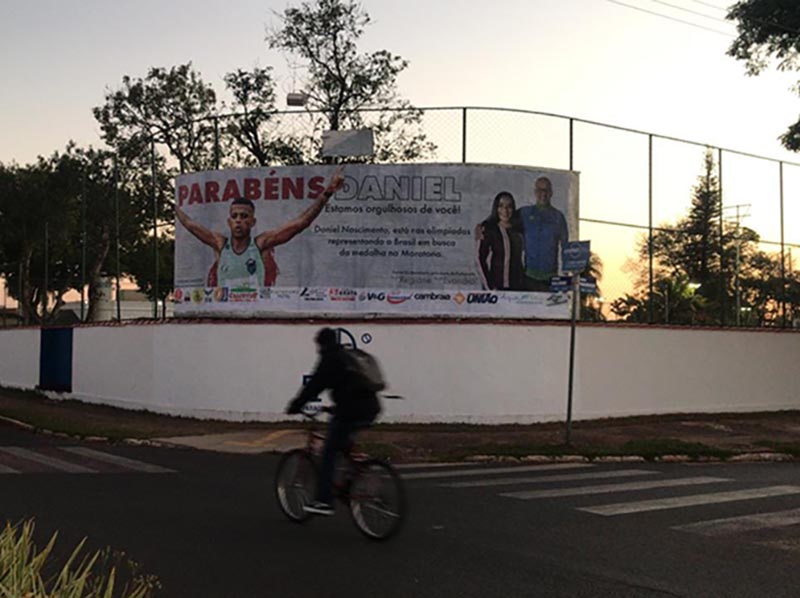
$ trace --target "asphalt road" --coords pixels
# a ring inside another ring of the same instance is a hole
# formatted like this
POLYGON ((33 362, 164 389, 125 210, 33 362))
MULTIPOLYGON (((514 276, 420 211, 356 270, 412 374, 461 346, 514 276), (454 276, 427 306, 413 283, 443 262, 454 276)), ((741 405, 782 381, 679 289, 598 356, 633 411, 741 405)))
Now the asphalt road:
POLYGON ((162 580, 164 597, 323 596, 373 597, 446 596, 727 597, 797 596, 800 585, 800 465, 794 463, 679 465, 627 464, 516 468, 469 466, 403 469, 410 505, 410 516, 400 536, 382 545, 361 537, 344 511, 297 526, 285 519, 276 506, 271 487, 277 456, 227 455, 199 451, 67 442, 0 427, 0 521, 35 517, 40 543, 57 529, 62 554, 86 535, 92 548, 108 546, 123 550, 162 580))

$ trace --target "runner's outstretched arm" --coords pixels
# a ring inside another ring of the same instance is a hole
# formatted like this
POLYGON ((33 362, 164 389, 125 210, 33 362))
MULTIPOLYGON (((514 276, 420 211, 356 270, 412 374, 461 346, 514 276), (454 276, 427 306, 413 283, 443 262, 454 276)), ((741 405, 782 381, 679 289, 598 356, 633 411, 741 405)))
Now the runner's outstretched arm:
POLYGON ((257 236, 255 240, 258 247, 263 251, 268 248, 277 246, 286 243, 309 226, 319 214, 332 196, 344 183, 344 179, 342 175, 343 167, 339 167, 335 172, 326 188, 319 196, 313 205, 308 208, 298 216, 279 228, 270 231, 266 231, 257 236))
POLYGON ((193 220, 184 212, 178 206, 173 204, 177 218, 188 231, 199 240, 217 251, 221 251, 225 242, 225 237, 218 233, 211 231, 193 220))

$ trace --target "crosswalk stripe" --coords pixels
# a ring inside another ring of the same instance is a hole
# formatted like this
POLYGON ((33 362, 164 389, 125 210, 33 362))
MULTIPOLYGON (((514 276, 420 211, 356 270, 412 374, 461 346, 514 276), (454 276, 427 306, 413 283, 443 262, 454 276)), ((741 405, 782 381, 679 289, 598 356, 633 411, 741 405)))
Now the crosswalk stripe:
POLYGON ((132 470, 150 473, 171 473, 175 471, 159 466, 138 461, 84 447, 61 447, 60 450, 99 461, 117 465, 132 470))
POLYGON ((710 536, 718 536, 758 530, 790 526, 800 524, 800 508, 769 513, 760 513, 749 515, 711 520, 673 527, 674 530, 685 531, 710 536))
POLYGON ((800 493, 800 486, 773 486, 772 487, 760 488, 737 491, 702 494, 634 502, 612 504, 580 508, 578 510, 606 516, 634 513, 691 506, 729 502, 771 497, 800 493))
POLYGON ((466 470, 450 471, 433 471, 414 473, 403 473, 403 479, 417 479, 440 478, 461 477, 500 474, 510 473, 514 472, 523 473, 534 471, 540 471, 557 470, 581 468, 592 467, 592 465, 580 463, 562 463, 558 464, 550 464, 530 466, 519 466, 499 468, 483 468, 466 470))
POLYGON ((646 490, 650 489, 727 482, 734 481, 726 478, 706 477, 688 477, 675 479, 614 484, 568 488, 514 492, 501 494, 501 496, 525 500, 558 497, 587 495, 627 491, 646 490))
POLYGON ((578 481, 588 479, 607 479, 648 475, 656 474, 658 472, 643 470, 617 470, 613 471, 597 471, 574 474, 565 474, 531 477, 513 477, 441 484, 442 487, 459 488, 496 486, 529 483, 561 482, 568 481, 578 481))
POLYGON ((20 447, 0 447, 0 452, 2 452, 16 457, 43 464, 56 469, 70 473, 97 473, 95 470, 84 466, 72 463, 53 457, 20 447))
POLYGON ((16 474, 20 473, 19 471, 13 468, 0 464, 0 474, 16 474))

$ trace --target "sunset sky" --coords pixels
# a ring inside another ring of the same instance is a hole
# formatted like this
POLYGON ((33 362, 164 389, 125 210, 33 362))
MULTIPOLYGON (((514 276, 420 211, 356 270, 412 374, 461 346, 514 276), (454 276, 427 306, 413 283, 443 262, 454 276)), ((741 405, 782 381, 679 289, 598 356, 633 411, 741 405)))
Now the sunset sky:
MULTIPOLYGON (((800 163, 800 157, 782 150, 776 138, 798 117, 800 101, 789 89, 796 78, 790 73, 767 72, 758 77, 746 77, 744 66, 725 55, 736 29, 724 20, 724 0, 562 0, 499 0, 489 3, 472 0, 368 0, 362 3, 374 20, 363 39, 362 51, 387 49, 411 61, 400 81, 400 92, 418 106, 483 106, 517 108, 567 115, 730 148, 800 163)), ((0 69, 4 76, 0 100, 0 162, 24 164, 63 148, 71 138, 82 145, 102 145, 90 108, 101 104, 105 90, 119 87, 123 75, 144 76, 151 65, 167 67, 189 61, 221 93, 223 75, 237 68, 273 65, 279 82, 279 108, 284 108, 285 93, 298 87, 284 58, 269 49, 264 41, 266 28, 279 25, 278 13, 291 3, 260 0, 4 0, 0 4, 0 69)), ((728 179, 726 203, 752 203, 750 224, 765 238, 775 240, 777 168, 770 163, 733 160, 725 173, 740 180, 728 179)), ((605 214, 597 198, 580 213, 586 217, 641 223, 643 210, 641 188, 647 161, 639 140, 627 148, 610 150, 632 156, 625 170, 616 165, 608 177, 596 176, 582 192, 595 185, 619 200, 605 214)), ((666 145, 659 155, 658 176, 683 194, 683 203, 659 207, 658 219, 672 219, 688 205, 690 188, 700 171, 699 150, 673 152, 666 145)), ((617 273, 632 250, 630 237, 621 248, 607 251, 613 273, 617 273)), ((588 148, 576 169, 602 169, 602 162, 588 163, 589 154, 609 152, 588 148)), ((800 190, 800 173, 787 175, 788 191, 800 190)), ((800 217, 800 211, 787 205, 787 223, 800 217)), ((787 235, 787 241, 800 242, 800 235, 787 235)))

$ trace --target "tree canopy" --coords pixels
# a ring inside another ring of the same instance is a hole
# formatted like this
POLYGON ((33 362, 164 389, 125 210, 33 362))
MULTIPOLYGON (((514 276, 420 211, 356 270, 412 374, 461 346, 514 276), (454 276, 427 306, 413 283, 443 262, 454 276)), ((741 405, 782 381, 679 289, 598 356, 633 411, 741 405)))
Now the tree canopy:
MULTIPOLYGON (((737 29, 737 36, 728 49, 728 54, 736 59, 745 61, 748 74, 757 75, 773 64, 781 71, 800 71, 800 4, 795 0, 741 0, 729 8, 727 19, 736 21, 737 29)), ((781 136, 781 141, 786 148, 793 151, 800 150, 800 119, 781 136)), ((796 92, 800 93, 800 84, 794 87, 796 92)))
POLYGON ((639 269, 633 292, 617 299, 611 306, 612 313, 626 321, 683 324, 735 324, 781 325, 784 316, 789 317, 788 303, 794 305, 800 298, 796 293, 794 275, 781 267, 781 256, 760 250, 758 233, 723 215, 720 187, 713 154, 709 149, 703 159, 703 169, 692 192, 692 202, 687 215, 674 223, 667 223, 654 230, 651 240, 646 237, 640 240, 638 249, 639 269), (647 268, 652 253, 654 265, 653 278, 651 282, 647 268))
POLYGON ((282 26, 269 33, 266 39, 271 48, 280 50, 302 62, 306 69, 303 90, 307 97, 307 109, 321 112, 326 127, 331 130, 370 127, 375 131, 375 160, 381 162, 416 159, 431 155, 436 148, 426 138, 420 127, 421 113, 400 97, 397 85, 398 76, 408 67, 408 61, 386 50, 363 53, 359 52, 359 44, 365 29, 371 22, 369 15, 359 4, 350 0, 310 0, 286 9, 281 16, 282 26))

